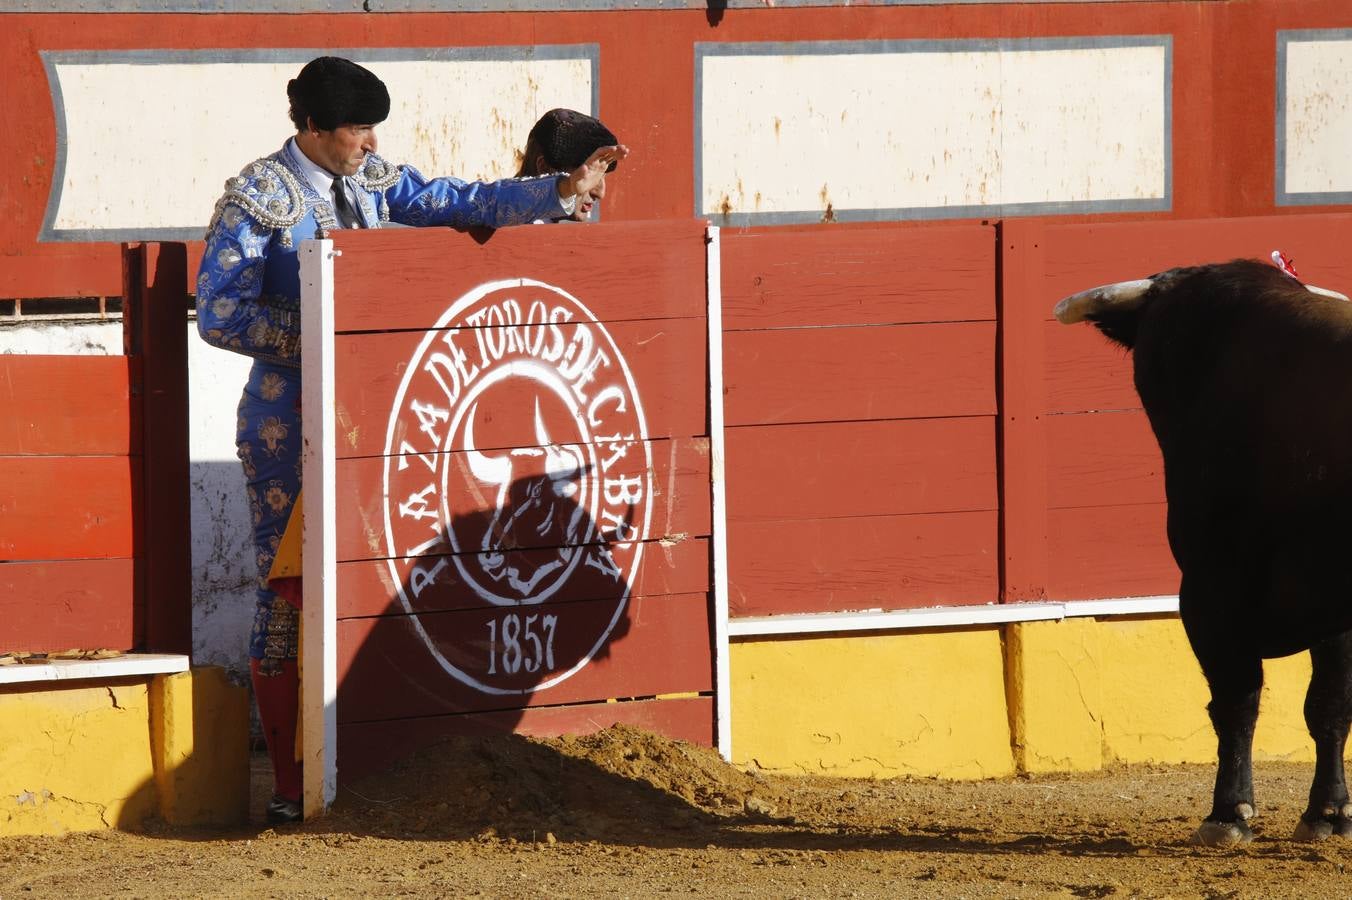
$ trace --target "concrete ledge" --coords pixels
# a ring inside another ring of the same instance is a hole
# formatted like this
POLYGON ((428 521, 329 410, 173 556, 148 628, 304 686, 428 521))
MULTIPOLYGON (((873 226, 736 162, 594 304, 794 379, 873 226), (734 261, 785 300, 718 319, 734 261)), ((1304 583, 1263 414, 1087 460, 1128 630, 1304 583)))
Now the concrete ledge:
POLYGON ((865 610, 835 613, 790 614, 732 619, 728 625, 729 636, 735 638, 773 635, 841 633, 863 631, 892 631, 959 627, 1033 621, 1059 620, 1069 618, 1178 613, 1178 599, 1176 595, 1055 602, 1023 602, 1004 604, 984 604, 899 610, 865 610))
POLYGON ((115 678, 187 671, 189 667, 189 656, 173 654, 129 654, 105 660, 53 660, 39 664, 20 664, 0 666, 0 685, 48 681, 64 681, 115 678))

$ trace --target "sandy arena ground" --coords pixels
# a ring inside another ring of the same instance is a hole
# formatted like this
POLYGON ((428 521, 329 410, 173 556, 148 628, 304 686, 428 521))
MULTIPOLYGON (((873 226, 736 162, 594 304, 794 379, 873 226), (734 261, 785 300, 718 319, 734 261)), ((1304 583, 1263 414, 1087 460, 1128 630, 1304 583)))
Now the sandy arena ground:
POLYGON ((0 838, 0 897, 465 897, 649 897, 675 894, 716 897, 1080 897, 1352 897, 1352 842, 1336 839, 1313 846, 1289 840, 1307 792, 1310 766, 1263 763, 1255 772, 1259 811, 1253 843, 1237 849, 1197 849, 1186 841, 1209 804, 1211 767, 1124 767, 1101 774, 949 783, 923 779, 865 781, 749 774, 725 765, 713 752, 619 726, 590 737, 544 740, 507 737, 452 741, 343 792, 331 816, 304 826, 270 829, 260 823, 269 778, 264 764, 256 767, 253 827, 225 833, 155 829, 143 834, 101 832, 54 838, 0 838))

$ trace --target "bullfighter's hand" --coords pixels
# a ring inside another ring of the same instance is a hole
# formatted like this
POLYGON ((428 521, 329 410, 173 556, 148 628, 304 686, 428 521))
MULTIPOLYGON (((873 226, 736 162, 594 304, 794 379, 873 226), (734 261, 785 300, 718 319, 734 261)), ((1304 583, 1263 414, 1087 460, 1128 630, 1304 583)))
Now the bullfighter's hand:
POLYGON ((559 179, 558 190, 561 199, 584 194, 600 184, 610 166, 628 156, 630 151, 626 145, 621 144, 601 147, 594 151, 591 155, 581 166, 559 179))

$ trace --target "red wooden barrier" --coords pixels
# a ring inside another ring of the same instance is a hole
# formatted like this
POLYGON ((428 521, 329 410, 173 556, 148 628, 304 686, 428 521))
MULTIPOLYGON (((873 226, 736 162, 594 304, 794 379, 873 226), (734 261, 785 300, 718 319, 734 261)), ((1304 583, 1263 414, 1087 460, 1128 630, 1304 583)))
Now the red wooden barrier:
MULTIPOLYGON (((481 241, 447 230, 344 232, 334 240, 334 364, 338 758, 344 780, 387 758, 388 746, 409 747, 445 734, 634 721, 682 737, 711 741, 710 515, 705 241, 703 222, 505 229, 481 241), (667 694, 689 695, 682 701, 653 701, 667 694)), ((307 351, 307 389, 314 363, 307 351)))
POLYGON ((855 226, 723 234, 723 276, 731 613, 736 616, 990 603, 998 596, 996 405, 995 233, 989 226, 948 226, 913 229, 855 226))
POLYGON ((130 426, 140 419, 140 405, 132 394, 132 365, 128 357, 76 357, 0 355, 0 378, 6 410, 0 430, 0 608, 0 649, 38 651, 87 646, 129 649, 139 642, 135 626, 138 602, 134 587, 132 498, 142 459, 138 432, 130 426))
POLYGON ((0 622, 0 649, 43 651, 80 647, 189 653, 191 646, 191 580, 189 552, 185 258, 183 245, 124 247, 124 337, 129 355, 110 357, 0 355, 0 396, 5 401, 0 423, 0 622))
POLYGON ((1130 357, 1087 326, 1069 327, 1056 324, 1050 312, 1058 298, 1100 284, 1143 277, 1174 267, 1246 257, 1265 259, 1276 248, 1295 258, 1302 279, 1345 291, 1352 286, 1352 256, 1347 252, 1352 216, 1343 214, 1194 221, 1064 225, 1014 221, 1002 223, 1003 328, 1005 335, 1003 380, 1005 495, 1006 581, 1006 599, 1084 599, 1177 593, 1179 575, 1167 548, 1161 459, 1131 382, 1130 357))

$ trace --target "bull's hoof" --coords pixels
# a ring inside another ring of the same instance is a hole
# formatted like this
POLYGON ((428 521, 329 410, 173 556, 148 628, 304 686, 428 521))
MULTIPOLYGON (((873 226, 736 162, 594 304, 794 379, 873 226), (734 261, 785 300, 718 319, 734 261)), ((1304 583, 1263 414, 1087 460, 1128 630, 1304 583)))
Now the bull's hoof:
POLYGON ((1208 821, 1203 822, 1194 834, 1191 841, 1195 845, 1214 847, 1234 846, 1252 841, 1253 833, 1246 821, 1228 822, 1208 821))
POLYGON ((1297 841, 1314 842, 1325 840, 1332 836, 1334 832, 1333 824, 1322 819, 1310 822, 1302 818, 1297 824, 1293 834, 1293 839, 1297 841))
POLYGON ((1293 840, 1315 842, 1322 841, 1332 837, 1352 837, 1352 806, 1345 805, 1336 811, 1332 807, 1326 808, 1322 815, 1307 812, 1298 823, 1294 831, 1293 840))

